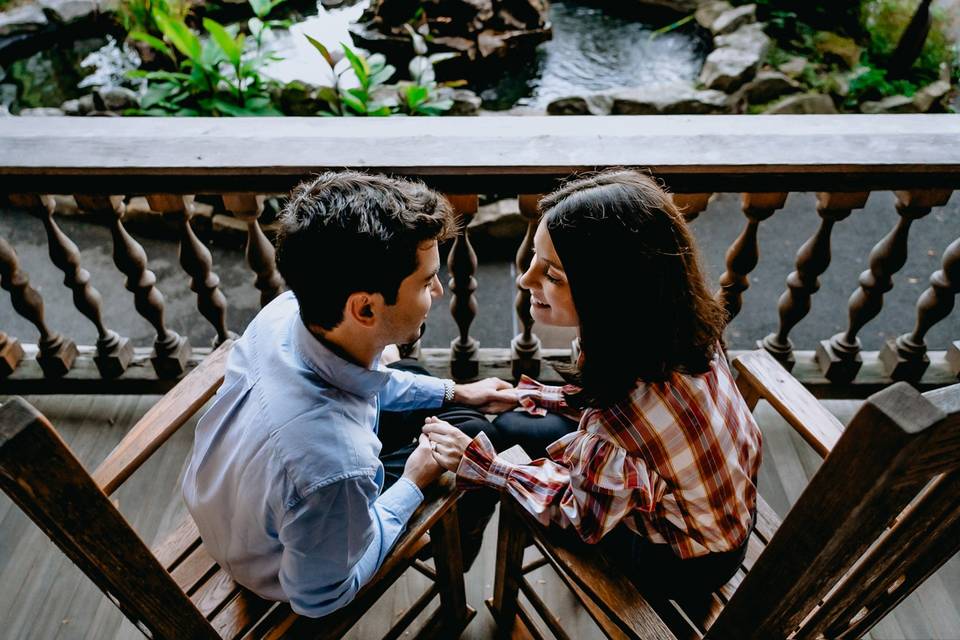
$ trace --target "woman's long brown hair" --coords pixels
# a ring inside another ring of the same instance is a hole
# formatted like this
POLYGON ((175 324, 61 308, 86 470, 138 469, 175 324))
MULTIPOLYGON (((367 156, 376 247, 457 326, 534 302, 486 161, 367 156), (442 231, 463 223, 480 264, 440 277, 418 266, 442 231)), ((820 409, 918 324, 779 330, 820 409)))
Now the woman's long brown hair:
POLYGON ((706 372, 717 349, 722 347, 722 334, 728 317, 722 306, 710 295, 703 278, 697 248, 684 220, 669 195, 650 177, 637 171, 619 169, 573 180, 540 202, 543 218, 567 277, 580 324, 582 359, 578 366, 560 368, 563 376, 583 390, 567 399, 575 406, 605 407, 624 399, 638 383, 667 381, 675 372, 694 375, 706 372))

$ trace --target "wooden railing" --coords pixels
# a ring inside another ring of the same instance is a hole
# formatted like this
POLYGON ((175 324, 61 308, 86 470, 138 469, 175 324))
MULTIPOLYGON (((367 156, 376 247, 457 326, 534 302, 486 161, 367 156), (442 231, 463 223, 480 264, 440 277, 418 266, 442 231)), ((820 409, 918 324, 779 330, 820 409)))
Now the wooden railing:
POLYGON ((905 265, 910 226, 947 202, 960 183, 960 120, 953 115, 892 116, 724 116, 383 119, 0 119, 0 196, 35 215, 45 228, 53 264, 62 271, 77 310, 95 324, 97 345, 80 347, 45 323, 42 299, 20 267, 13 247, 0 237, 0 285, 9 292, 13 309, 37 327, 36 345, 0 332, 0 393, 94 391, 141 392, 165 390, 205 352, 166 326, 163 299, 142 247, 124 227, 125 203, 134 195, 145 195, 151 209, 174 221, 179 231, 179 259, 203 317, 215 329, 217 344, 243 329, 229 325, 228 309, 210 253, 191 228, 195 194, 219 194, 225 209, 247 224, 246 257, 264 305, 284 288, 274 263, 274 252, 259 223, 265 194, 284 194, 311 172, 348 167, 418 178, 445 192, 462 220, 449 255, 451 311, 459 331, 449 350, 424 350, 428 366, 463 379, 484 375, 551 374, 543 359, 569 357, 568 351, 541 349, 529 311, 529 295, 519 289, 516 300, 519 333, 509 346, 481 347, 469 331, 476 317, 477 259, 465 226, 478 209, 478 193, 516 193, 529 228, 519 245, 515 264, 521 270, 529 263, 539 197, 572 173, 612 166, 642 167, 666 182, 690 221, 705 209, 713 192, 741 192, 744 228, 728 250, 717 294, 733 318, 739 313, 759 256, 758 227, 783 207, 789 192, 816 191, 820 226, 801 247, 779 303, 779 325, 758 342, 819 395, 861 396, 899 378, 926 387, 947 384, 960 374, 960 340, 929 349, 924 338, 933 326, 948 319, 960 339, 960 324, 951 313, 960 284, 960 219, 942 222, 946 243, 941 266, 918 301, 914 327, 876 352, 863 352, 857 334, 879 313, 896 273, 905 265), (849 301, 847 329, 803 351, 794 349, 789 333, 808 314, 821 277, 830 264, 831 231, 878 190, 895 192, 898 222, 876 245, 849 301), (133 307, 157 332, 153 345, 135 345, 106 326, 102 317, 100 296, 80 262, 79 250, 57 225, 51 194, 73 194, 80 208, 104 217, 112 233, 114 261, 133 297, 133 307))

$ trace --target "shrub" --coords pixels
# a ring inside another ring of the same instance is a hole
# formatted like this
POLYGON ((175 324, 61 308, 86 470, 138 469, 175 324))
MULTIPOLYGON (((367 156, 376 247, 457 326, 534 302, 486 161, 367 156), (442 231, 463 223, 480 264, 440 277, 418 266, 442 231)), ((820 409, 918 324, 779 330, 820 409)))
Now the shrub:
MULTIPOLYGON (((872 59, 882 65, 893 53, 903 32, 912 18, 918 4, 916 0, 864 0, 861 12, 862 23, 867 36, 867 46, 872 59)), ((939 76, 941 64, 954 65, 956 52, 949 38, 947 28, 947 17, 942 9, 934 8, 931 12, 931 27, 921 53, 912 70, 916 81, 923 82, 934 81, 939 76)))

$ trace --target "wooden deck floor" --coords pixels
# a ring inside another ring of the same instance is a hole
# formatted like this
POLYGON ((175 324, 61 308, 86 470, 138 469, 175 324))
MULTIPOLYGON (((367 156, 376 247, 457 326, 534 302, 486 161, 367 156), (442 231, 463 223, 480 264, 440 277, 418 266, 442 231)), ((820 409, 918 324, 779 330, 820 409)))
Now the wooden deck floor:
MULTIPOLYGON (((7 639, 77 639, 142 638, 140 634, 119 612, 3 494, 0 498, 0 637, 7 639)), ((85 465, 94 467, 155 400, 153 396, 40 396, 27 399, 48 416, 85 465)), ((184 428, 128 483, 116 493, 120 508, 145 539, 151 542, 164 535, 179 518, 183 509, 177 483, 192 442, 192 429, 184 428)), ((874 629, 870 637, 879 640, 939 638, 945 640, 960 639, 960 557, 955 557, 874 629)), ((817 468, 819 459, 767 406, 758 407, 758 416, 765 438, 760 490, 770 505, 783 515, 817 468)), ((492 592, 496 526, 491 522, 482 554, 467 578, 467 600, 480 612, 462 636, 471 640, 493 637, 493 622, 482 603, 492 592)), ((427 581, 416 572, 408 572, 349 634, 349 639, 379 637, 396 617, 397 612, 418 596, 427 581)), ((587 615, 578 606, 549 567, 530 575, 544 600, 552 606, 572 638, 601 637, 587 615)), ((826 404, 845 422, 858 405, 853 401, 831 401, 826 404)))

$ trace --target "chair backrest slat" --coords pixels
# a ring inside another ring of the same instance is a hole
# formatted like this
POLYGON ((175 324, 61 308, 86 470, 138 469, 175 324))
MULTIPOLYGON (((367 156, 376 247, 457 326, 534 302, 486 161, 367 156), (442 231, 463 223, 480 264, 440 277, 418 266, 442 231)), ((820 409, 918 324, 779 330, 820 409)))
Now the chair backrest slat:
MULTIPOLYGON (((723 612, 709 631, 708 638, 771 637, 784 638, 795 632, 806 618, 896 517, 936 474, 949 469, 957 463, 958 413, 948 414, 940 407, 950 403, 930 401, 906 383, 897 383, 870 397, 862 406, 782 524, 723 612)), ((960 392, 960 385, 955 385, 943 395, 960 392)))
POLYGON ((0 485, 13 500, 88 576, 140 628, 154 637, 173 638, 218 638, 216 632, 181 590, 122 515, 98 486, 45 418, 23 399, 13 398, 0 407, 0 485))

